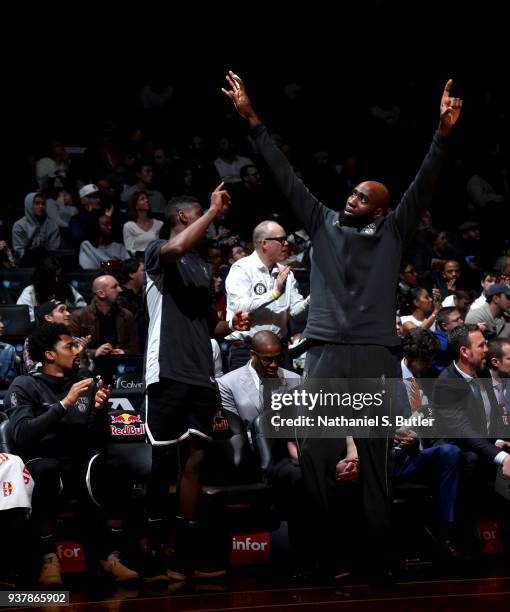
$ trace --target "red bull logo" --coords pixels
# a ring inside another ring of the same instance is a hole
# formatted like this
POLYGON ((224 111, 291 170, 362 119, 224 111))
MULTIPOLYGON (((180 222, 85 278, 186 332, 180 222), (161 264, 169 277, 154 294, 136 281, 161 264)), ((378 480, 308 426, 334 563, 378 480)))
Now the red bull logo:
POLYGON ((7 497, 11 495, 13 491, 13 487, 12 483, 8 481, 4 481, 2 484, 2 492, 4 497, 7 497))
POLYGON ((123 413, 119 415, 110 415, 111 425, 111 431, 112 435, 125 435, 131 436, 138 435, 145 435, 145 426, 139 416, 135 414, 123 413))

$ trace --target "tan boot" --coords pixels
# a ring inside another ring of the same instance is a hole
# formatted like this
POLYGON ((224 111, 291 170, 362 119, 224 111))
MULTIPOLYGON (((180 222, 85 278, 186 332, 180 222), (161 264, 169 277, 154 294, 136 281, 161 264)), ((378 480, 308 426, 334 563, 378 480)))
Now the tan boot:
POLYGON ((41 587, 59 586, 63 585, 61 573, 61 566, 56 554, 50 554, 45 556, 43 566, 42 566, 38 582, 41 587))
POLYGON ((139 580, 140 576, 137 572, 126 567, 120 560, 120 555, 118 551, 114 551, 108 556, 106 560, 101 560, 100 565, 104 572, 114 577, 117 583, 122 583, 130 581, 139 580))

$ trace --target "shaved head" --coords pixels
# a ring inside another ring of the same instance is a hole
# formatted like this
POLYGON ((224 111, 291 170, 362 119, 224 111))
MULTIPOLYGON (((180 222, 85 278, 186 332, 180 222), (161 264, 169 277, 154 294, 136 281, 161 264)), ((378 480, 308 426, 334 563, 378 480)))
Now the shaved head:
POLYGON ((255 334, 252 338, 252 348, 256 351, 262 351, 267 348, 276 346, 280 347, 280 340, 277 335, 270 331, 260 331, 255 334))
POLYGON ((93 294, 100 290, 103 290, 108 287, 111 282, 116 280, 110 275, 103 275, 98 277, 93 281, 92 288, 93 294))
POLYGON ((369 191, 370 203, 372 210, 379 208, 381 208, 385 211, 389 207, 390 201, 390 193, 384 184, 376 181, 366 181, 357 186, 360 188, 366 189, 369 191))

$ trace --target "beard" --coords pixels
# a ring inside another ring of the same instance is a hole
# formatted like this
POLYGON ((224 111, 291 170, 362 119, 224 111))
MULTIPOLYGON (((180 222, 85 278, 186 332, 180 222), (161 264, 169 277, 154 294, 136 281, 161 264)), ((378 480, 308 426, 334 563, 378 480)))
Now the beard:
POLYGON ((346 215, 344 210, 339 213, 339 221, 341 226, 346 226, 355 228, 359 230, 366 226, 374 220, 373 213, 370 213, 362 215, 346 215))

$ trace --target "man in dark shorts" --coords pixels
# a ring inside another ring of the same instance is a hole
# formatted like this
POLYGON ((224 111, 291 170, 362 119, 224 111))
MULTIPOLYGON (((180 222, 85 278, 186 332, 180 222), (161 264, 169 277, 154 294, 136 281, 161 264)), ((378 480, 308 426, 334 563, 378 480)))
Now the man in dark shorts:
POLYGON ((205 236, 208 227, 230 199, 222 184, 211 195, 210 208, 203 214, 199 201, 190 195, 174 198, 168 203, 167 216, 171 228, 169 240, 155 240, 145 250, 146 292, 149 326, 145 364, 147 433, 153 448, 153 467, 148 493, 148 555, 144 574, 147 581, 183 580, 189 577, 216 577, 225 571, 205 571, 196 556, 199 539, 198 504, 201 491, 200 469, 204 457, 205 445, 212 435, 213 417, 219 406, 214 377, 211 333, 217 322, 211 299, 211 268, 194 250, 199 240, 205 236), (165 509, 170 481, 169 452, 179 446, 179 474, 177 482, 176 550, 167 569, 163 551, 165 536, 165 509))

